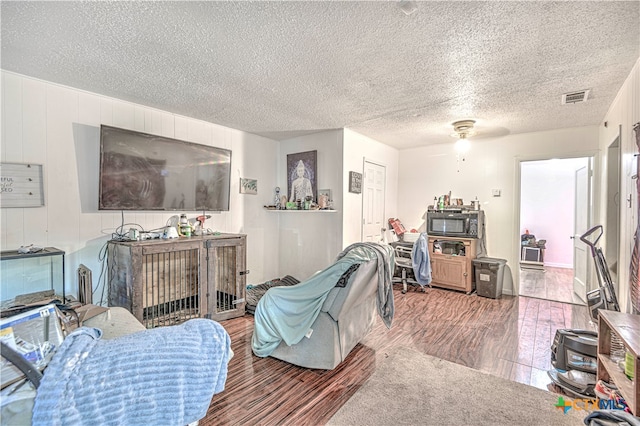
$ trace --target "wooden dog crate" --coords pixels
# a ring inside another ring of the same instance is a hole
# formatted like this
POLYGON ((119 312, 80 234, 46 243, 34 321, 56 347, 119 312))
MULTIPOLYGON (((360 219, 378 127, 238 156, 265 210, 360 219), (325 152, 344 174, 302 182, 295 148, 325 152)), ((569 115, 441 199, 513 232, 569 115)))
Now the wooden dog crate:
POLYGON ((125 241, 109 241, 108 246, 108 272, 109 306, 118 306, 126 308, 147 328, 177 324, 192 318, 201 317, 222 320, 244 315, 245 306, 246 256, 246 235, 221 234, 165 240, 125 241))

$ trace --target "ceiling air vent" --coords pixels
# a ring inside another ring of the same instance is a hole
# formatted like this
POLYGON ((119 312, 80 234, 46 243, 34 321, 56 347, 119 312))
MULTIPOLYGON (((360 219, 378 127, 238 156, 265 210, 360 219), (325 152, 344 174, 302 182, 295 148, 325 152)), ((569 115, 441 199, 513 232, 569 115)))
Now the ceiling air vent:
POLYGON ((568 93, 563 94, 561 102, 563 104, 572 104, 576 103, 585 102, 588 98, 590 90, 584 90, 568 93))

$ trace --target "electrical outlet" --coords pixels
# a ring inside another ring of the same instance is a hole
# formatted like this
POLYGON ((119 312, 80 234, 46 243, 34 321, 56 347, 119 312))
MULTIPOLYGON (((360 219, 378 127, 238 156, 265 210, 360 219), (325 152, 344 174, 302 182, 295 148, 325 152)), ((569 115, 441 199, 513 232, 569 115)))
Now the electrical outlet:
POLYGON ((496 197, 500 197, 501 195, 501 190, 499 189, 492 189, 492 196, 496 197))

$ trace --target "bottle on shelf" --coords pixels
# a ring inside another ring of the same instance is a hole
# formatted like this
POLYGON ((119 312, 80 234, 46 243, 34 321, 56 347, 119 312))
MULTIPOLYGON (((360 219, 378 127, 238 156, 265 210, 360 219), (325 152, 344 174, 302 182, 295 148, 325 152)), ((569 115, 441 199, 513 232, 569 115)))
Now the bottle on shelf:
POLYGON ((281 205, 280 188, 278 187, 277 187, 275 189, 275 208, 279 210, 280 209, 284 208, 285 207, 281 205))

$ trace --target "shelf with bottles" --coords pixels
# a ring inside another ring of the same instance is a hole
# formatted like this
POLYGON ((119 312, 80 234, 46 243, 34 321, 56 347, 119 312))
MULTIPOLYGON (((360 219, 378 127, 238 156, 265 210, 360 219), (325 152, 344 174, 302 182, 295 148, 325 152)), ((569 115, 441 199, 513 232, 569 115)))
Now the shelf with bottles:
POLYGON ((273 212, 290 213, 334 213, 338 211, 334 209, 321 209, 315 208, 304 210, 306 209, 278 209, 272 206, 264 206, 265 210, 273 212))
POLYGON ((638 369, 640 362, 640 315, 604 310, 600 310, 598 314, 599 326, 598 339, 597 378, 608 382, 613 381, 624 398, 632 413, 637 416, 640 411, 640 373, 638 369), (614 334, 622 343, 629 364, 625 364, 625 369, 619 368, 619 362, 614 354, 612 339, 614 334))

